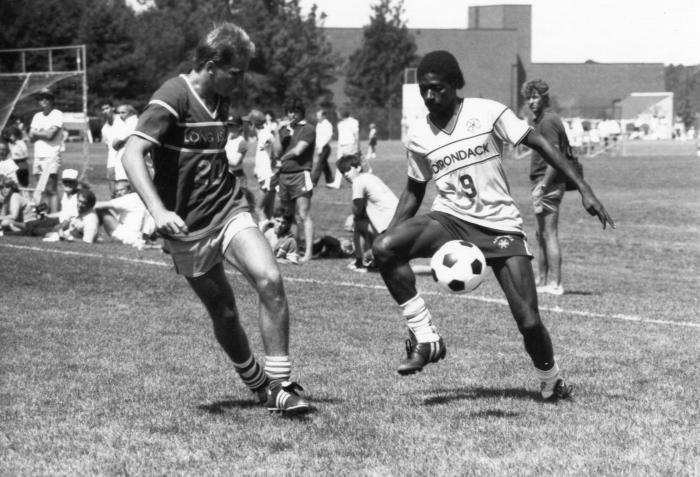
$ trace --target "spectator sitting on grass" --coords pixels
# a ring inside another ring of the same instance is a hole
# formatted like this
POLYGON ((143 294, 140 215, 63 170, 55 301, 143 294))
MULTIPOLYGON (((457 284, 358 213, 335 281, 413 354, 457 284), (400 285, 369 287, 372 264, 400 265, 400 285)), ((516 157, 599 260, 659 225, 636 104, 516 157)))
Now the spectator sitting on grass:
POLYGON ((155 225, 153 219, 138 194, 132 191, 130 183, 126 180, 116 180, 114 186, 114 198, 108 201, 100 201, 95 204, 95 210, 105 231, 110 237, 140 249, 144 248, 152 238, 155 232, 155 225))
POLYGON ((263 233, 270 245, 278 262, 283 263, 299 264, 298 246, 297 242, 291 229, 291 222, 281 213, 275 216, 263 229, 263 233))
POLYGON ((18 181, 16 173, 18 167, 14 161, 10 156, 10 149, 8 144, 4 138, 0 138, 0 178, 6 178, 16 182, 18 181))
POLYGON ((20 193, 18 183, 12 179, 4 178, 0 178, 0 195, 2 202, 2 207, 0 210, 0 229, 4 232, 22 234, 26 228, 26 222, 30 222, 36 219, 36 215, 34 211, 34 204, 20 193))
POLYGON ((72 241, 78 239, 88 243, 93 243, 97 240, 99 228, 99 219, 94 207, 96 203, 96 198, 93 192, 87 189, 82 189, 77 192, 77 214, 62 222, 57 226, 56 231, 47 235, 43 241, 52 242, 61 240, 72 241))
POLYGON ((365 273, 373 264, 373 258, 371 252, 372 245, 376 236, 386 230, 394 214, 398 203, 398 199, 391 189, 377 176, 368 172, 362 172, 362 161, 358 155, 346 155, 337 160, 337 168, 346 180, 352 184, 352 211, 354 219, 353 238, 356 259, 347 266, 352 270, 365 273))

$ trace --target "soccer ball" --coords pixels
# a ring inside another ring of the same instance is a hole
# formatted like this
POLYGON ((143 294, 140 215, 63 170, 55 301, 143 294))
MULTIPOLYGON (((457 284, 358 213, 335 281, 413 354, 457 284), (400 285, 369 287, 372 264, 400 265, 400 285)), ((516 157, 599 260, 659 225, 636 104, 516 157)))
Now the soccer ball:
POLYGON ((473 244, 462 240, 453 240, 445 243, 433 256, 430 262, 431 272, 434 280, 449 291, 455 293, 466 293, 474 290, 482 283, 486 265, 484 256, 480 249, 473 244))

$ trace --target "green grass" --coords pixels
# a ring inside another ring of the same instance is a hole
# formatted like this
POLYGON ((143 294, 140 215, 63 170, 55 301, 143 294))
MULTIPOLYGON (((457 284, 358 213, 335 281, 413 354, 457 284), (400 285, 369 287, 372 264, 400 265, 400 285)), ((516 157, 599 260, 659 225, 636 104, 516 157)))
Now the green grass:
MULTIPOLYGON (((377 274, 349 274, 343 260, 318 260, 304 266, 282 265, 293 317, 291 346, 295 375, 319 411, 303 419, 274 417, 255 404, 216 343, 206 313, 182 278, 173 273, 168 257, 155 250, 140 251, 116 244, 44 243, 35 238, 0 237, 1 318, 0 325, 0 475, 616 475, 698 475, 700 471, 699 337, 700 166, 696 158, 597 158, 584 161, 586 176, 617 222, 618 230, 605 230, 581 208, 578 196, 569 192, 565 198, 561 226, 566 296, 541 296, 540 305, 565 373, 577 387, 576 399, 555 405, 540 403, 533 371, 493 276, 473 294, 459 297, 441 292, 427 276, 417 279, 449 348, 447 358, 414 377, 400 377, 396 372, 406 327, 377 274)), ((345 238, 342 225, 350 209, 348 185, 338 192, 319 187, 312 206, 318 231, 345 238)), ((405 165, 399 143, 381 143, 375 170, 398 194, 405 181, 405 165)), ((254 349, 262 355, 256 320, 256 299, 241 276, 232 271, 230 277, 254 349)), ((528 201, 527 162, 508 160, 505 164, 530 237, 535 223, 528 201)), ((100 198, 107 198, 100 149, 95 146, 89 177, 100 198)), ((66 163, 78 163, 77 154, 69 154, 66 163)))

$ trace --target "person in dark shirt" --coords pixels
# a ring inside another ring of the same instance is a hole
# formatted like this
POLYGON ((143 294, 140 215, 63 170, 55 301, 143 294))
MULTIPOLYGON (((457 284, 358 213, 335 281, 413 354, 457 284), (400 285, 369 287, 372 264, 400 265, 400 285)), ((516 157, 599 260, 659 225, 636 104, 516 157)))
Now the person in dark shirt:
POLYGON ((278 197, 284 210, 285 217, 292 223, 298 213, 303 226, 304 240, 306 245, 304 254, 300 259, 301 264, 308 261, 312 258, 313 230, 313 224, 310 212, 313 183, 311 177, 311 172, 315 147, 316 132, 314 126, 306 122, 305 117, 306 110, 303 102, 300 98, 292 97, 285 102, 285 109, 289 122, 280 132, 280 140, 282 144, 283 152, 280 157, 278 197))
MULTIPOLYGON (((539 273, 536 285, 537 292, 557 295, 562 295, 564 291, 561 281, 562 255, 558 234, 558 226, 560 205, 565 192, 565 176, 549 165, 539 153, 532 151, 531 156, 530 177, 533 203, 537 229, 536 234, 538 250, 537 259, 539 273)), ((534 115, 533 128, 564 156, 570 153, 570 147, 565 128, 559 116, 550 109, 549 85, 541 79, 535 79, 523 84, 522 93, 534 115)))

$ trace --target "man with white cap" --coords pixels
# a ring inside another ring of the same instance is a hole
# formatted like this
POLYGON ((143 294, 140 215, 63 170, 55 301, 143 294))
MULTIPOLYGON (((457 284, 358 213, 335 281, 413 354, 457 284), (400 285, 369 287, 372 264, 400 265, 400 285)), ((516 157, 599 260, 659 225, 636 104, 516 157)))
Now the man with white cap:
POLYGON ((51 213, 57 212, 58 208, 57 183, 57 176, 61 161, 60 155, 63 138, 62 132, 63 124, 63 113, 53 107, 54 95, 48 88, 44 88, 36 94, 41 110, 34 115, 30 125, 28 137, 34 144, 34 152, 33 173, 36 183, 37 194, 48 206, 51 213))

